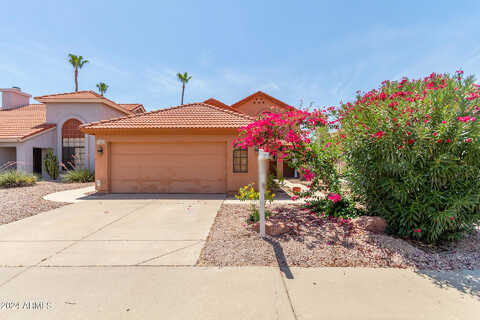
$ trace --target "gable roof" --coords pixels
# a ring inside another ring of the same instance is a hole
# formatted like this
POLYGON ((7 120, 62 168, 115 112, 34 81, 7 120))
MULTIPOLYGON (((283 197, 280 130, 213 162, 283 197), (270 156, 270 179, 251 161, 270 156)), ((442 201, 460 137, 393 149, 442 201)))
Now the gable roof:
POLYGON ((7 140, 22 141, 29 137, 55 127, 57 125, 46 123, 46 106, 43 104, 31 104, 26 106, 4 110, 0 110, 0 140, 7 140))
MULTIPOLYGON (((202 102, 204 103, 226 109, 233 110, 235 110, 231 108, 231 107, 224 103, 212 97, 202 102)), ((239 112, 238 110, 237 112, 239 112)))
POLYGON ((192 103, 164 109, 161 109, 145 113, 108 120, 100 121, 87 124, 81 126, 82 130, 87 133, 95 132, 96 130, 115 129, 162 129, 185 128, 239 128, 247 125, 255 120, 251 117, 239 112, 228 110, 215 106, 204 103, 192 103))
POLYGON ((274 102, 275 106, 288 110, 294 110, 295 108, 271 96, 261 91, 258 91, 254 93, 235 103, 230 106, 233 108, 237 108, 241 105, 251 100, 256 98, 261 97, 268 99, 274 102))
POLYGON ((90 90, 85 90, 87 91, 82 91, 65 93, 45 95, 41 96, 35 97, 36 100, 43 103, 70 103, 74 102, 79 103, 100 103, 104 104, 121 112, 125 114, 132 114, 132 112, 111 100, 95 92, 90 90))
POLYGON ((137 113, 140 111, 141 112, 146 112, 145 108, 144 108, 143 104, 140 104, 137 103, 133 104, 118 104, 122 107, 132 112, 137 113))

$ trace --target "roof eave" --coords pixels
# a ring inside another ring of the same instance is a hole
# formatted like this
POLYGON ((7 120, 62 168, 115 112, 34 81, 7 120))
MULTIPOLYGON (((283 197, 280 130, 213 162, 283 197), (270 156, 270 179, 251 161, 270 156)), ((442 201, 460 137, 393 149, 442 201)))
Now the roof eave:
POLYGON ((104 104, 117 110, 123 113, 129 115, 134 113, 116 104, 111 101, 105 99, 99 98, 91 99, 93 98, 68 98, 48 97, 36 97, 35 99, 40 102, 45 104, 50 103, 50 104, 61 103, 97 103, 104 104))
POLYGON ((100 134, 118 134, 122 135, 131 134, 135 135, 136 134, 142 135, 143 134, 171 134, 180 131, 187 132, 204 132, 222 134, 226 133, 231 134, 236 133, 242 127, 182 127, 160 128, 104 128, 80 127, 81 131, 87 134, 93 135, 100 134))
POLYGON ((56 129, 56 125, 52 125, 42 129, 42 130, 29 134, 22 136, 14 136, 10 138, 0 138, 0 142, 7 143, 20 143, 31 139, 38 136, 54 130, 56 129))

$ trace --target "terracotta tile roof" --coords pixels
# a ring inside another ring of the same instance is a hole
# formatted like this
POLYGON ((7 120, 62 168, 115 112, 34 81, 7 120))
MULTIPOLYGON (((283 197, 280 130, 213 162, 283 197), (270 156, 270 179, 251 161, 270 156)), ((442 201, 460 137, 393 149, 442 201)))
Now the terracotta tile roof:
POLYGON ((12 109, 0 110, 0 139, 15 139, 22 140, 30 136, 54 127, 57 125, 46 123, 46 108, 44 104, 31 104, 26 106, 12 109))
POLYGON ((202 103, 204 103, 215 106, 229 110, 237 112, 241 112, 238 110, 234 109, 226 104, 214 98, 209 98, 202 103))
POLYGON ((35 97, 35 99, 41 99, 45 98, 54 99, 91 99, 106 98, 95 92, 90 90, 84 90, 86 91, 82 91, 65 93, 52 94, 40 96, 35 97))
POLYGON ((236 108, 242 104, 252 99, 259 97, 263 97, 268 99, 274 102, 276 107, 284 108, 285 109, 290 110, 294 110, 295 108, 271 96, 261 91, 257 91, 257 92, 251 95, 250 95, 243 99, 231 105, 232 108, 236 108))
POLYGON ((86 124, 80 127, 87 131, 99 129, 133 129, 140 128, 145 129, 156 128, 160 129, 179 128, 237 128, 245 126, 251 123, 254 119, 247 115, 234 111, 228 110, 207 104, 203 103, 194 103, 158 110, 141 114, 86 124))
POLYGON ((143 105, 141 104, 136 103, 134 104, 118 104, 122 107, 130 111, 138 113, 137 109, 140 110, 142 111, 140 112, 144 112, 146 111, 143 105))
POLYGON ((100 101, 105 104, 109 106, 124 112, 126 114, 132 114, 132 112, 113 101, 95 92, 90 90, 85 90, 87 91, 83 91, 64 93, 54 94, 39 96, 35 97, 36 100, 43 103, 50 103, 63 100, 77 99, 86 100, 94 99, 100 101))

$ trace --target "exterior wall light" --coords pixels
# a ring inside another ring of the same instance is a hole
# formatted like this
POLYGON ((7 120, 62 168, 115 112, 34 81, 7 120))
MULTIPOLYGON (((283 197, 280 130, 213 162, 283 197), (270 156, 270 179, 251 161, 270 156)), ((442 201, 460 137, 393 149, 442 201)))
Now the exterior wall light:
POLYGON ((97 148, 97 152, 100 154, 103 154, 103 146, 98 146, 97 148))

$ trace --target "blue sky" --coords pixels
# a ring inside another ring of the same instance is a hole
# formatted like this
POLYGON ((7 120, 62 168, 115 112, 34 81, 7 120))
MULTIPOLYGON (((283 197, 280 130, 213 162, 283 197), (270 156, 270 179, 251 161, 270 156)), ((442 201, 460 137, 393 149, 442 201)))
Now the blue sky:
POLYGON ((186 102, 202 101, 213 96, 229 105, 258 90, 262 90, 292 105, 313 103, 317 106, 328 106, 352 99, 357 90, 370 90, 386 79, 398 79, 403 76, 419 77, 432 72, 452 72, 461 67, 468 73, 480 77, 480 1, 259 1, 187 1, 23 1, 3 2, 0 23, 0 87, 18 86, 35 96, 74 90, 73 69, 67 62, 68 53, 82 55, 92 62, 79 71, 80 90, 95 89, 95 84, 102 80, 111 86, 106 96, 120 103, 140 102, 150 110, 180 104, 180 86, 175 77, 176 72, 189 72, 193 77, 186 90, 186 102))

